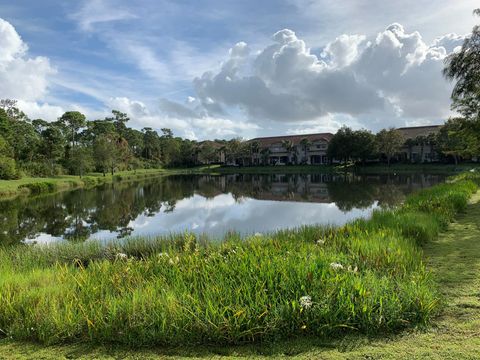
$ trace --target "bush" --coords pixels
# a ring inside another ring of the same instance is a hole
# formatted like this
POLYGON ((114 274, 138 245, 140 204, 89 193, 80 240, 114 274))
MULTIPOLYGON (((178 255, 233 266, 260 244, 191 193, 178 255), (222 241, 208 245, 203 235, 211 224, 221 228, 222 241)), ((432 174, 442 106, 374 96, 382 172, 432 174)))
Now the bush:
POLYGON ((63 175, 64 171, 63 167, 57 164, 52 167, 51 165, 46 162, 26 162, 21 164, 22 170, 30 176, 33 177, 47 177, 63 175))
POLYGON ((17 171, 15 161, 11 158, 0 156, 0 179, 9 180, 14 179, 18 179, 19 175, 17 171))
POLYGON ((25 188, 29 189, 31 194, 35 195, 47 193, 52 193, 56 191, 58 186, 54 183, 50 182, 37 182, 35 183, 23 184, 18 187, 20 188, 18 189, 25 188))

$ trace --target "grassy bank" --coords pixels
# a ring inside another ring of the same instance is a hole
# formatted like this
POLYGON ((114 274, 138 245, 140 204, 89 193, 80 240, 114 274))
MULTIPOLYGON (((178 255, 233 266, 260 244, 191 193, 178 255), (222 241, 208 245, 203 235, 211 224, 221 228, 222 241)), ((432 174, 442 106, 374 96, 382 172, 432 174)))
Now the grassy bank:
POLYGON ((281 174, 324 173, 329 173, 341 171, 341 168, 337 166, 323 165, 296 165, 274 166, 256 166, 234 167, 227 167, 215 165, 202 171, 207 172, 225 174, 274 174, 276 173, 281 174))
POLYGON ((474 168, 480 168, 480 164, 474 163, 464 163, 459 165, 447 164, 393 164, 390 166, 383 164, 368 164, 364 166, 344 165, 296 165, 274 166, 257 166, 235 167, 226 167, 215 165, 208 167, 204 167, 201 171, 225 174, 234 174, 238 173, 257 174, 273 174, 277 173, 281 174, 322 173, 341 173, 346 171, 350 172, 354 172, 362 174, 383 174, 406 173, 413 173, 417 172, 435 174, 452 174, 464 172, 474 168))
POLYGON ((403 173, 422 172, 432 174, 452 174, 464 172, 474 169, 480 169, 480 163, 462 163, 457 165, 451 164, 426 163, 424 164, 393 164, 389 167, 384 164, 374 164, 363 166, 358 166, 353 169, 359 173, 370 174, 391 173, 395 173, 399 174, 403 173))
POLYGON ((35 178, 27 177, 16 180, 0 180, 0 199, 14 197, 20 195, 35 195, 53 193, 77 188, 90 187, 117 181, 126 181, 139 180, 164 175, 199 173, 209 171, 208 167, 198 167, 194 168, 162 169, 145 169, 133 171, 122 171, 114 173, 114 175, 108 174, 104 176, 100 173, 89 173, 81 178, 78 176, 64 175, 56 177, 46 178, 35 178))
POLYGON ((135 346, 202 344, 232 344, 279 340, 294 336, 336 337, 347 333, 388 334, 404 328, 428 324, 440 307, 437 289, 423 262, 419 243, 427 243, 436 238, 457 213, 465 209, 469 197, 478 188, 472 173, 452 183, 441 185, 410 197, 400 210, 376 212, 370 221, 361 220, 336 229, 321 227, 308 227, 245 239, 230 233, 222 243, 214 243, 190 234, 154 239, 136 239, 103 247, 93 243, 39 247, 20 246, 0 249, 0 332, 16 340, 40 341, 47 344, 67 342, 112 343, 135 346))

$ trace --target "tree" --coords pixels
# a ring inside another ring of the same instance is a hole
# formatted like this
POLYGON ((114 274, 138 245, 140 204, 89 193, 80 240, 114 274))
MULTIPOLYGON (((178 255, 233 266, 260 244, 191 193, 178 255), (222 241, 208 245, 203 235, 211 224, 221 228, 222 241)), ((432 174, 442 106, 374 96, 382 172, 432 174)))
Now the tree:
POLYGON ((414 139, 410 138, 408 138, 407 140, 406 138, 405 144, 408 148, 408 160, 411 162, 413 162, 412 156, 413 158, 412 150, 413 152, 413 148, 416 144, 416 142, 414 139))
POLYGON ((64 153, 64 139, 63 135, 61 131, 56 125, 51 125, 41 132, 41 141, 40 146, 41 152, 50 163, 51 173, 53 176, 55 173, 55 163, 63 157, 64 153))
POLYGON ((217 159, 217 152, 213 145, 209 142, 206 142, 201 146, 200 151, 200 155, 206 164, 210 164, 216 161, 217 159))
POLYGON ((248 146, 250 155, 251 164, 252 166, 255 162, 255 159, 257 159, 260 148, 260 143, 257 141, 252 141, 254 142, 250 142, 248 146))
POLYGON ((310 145, 311 147, 311 143, 309 139, 307 138, 303 138, 302 140, 301 138, 300 144, 302 147, 304 151, 304 156, 301 162, 303 163, 307 163, 308 161, 307 156, 307 152, 310 145))
POLYGON ((86 126, 86 120, 85 115, 77 111, 70 111, 65 113, 60 117, 59 121, 63 124, 69 129, 71 142, 73 149, 75 146, 76 136, 79 129, 86 126))
POLYGON ((80 178, 93 167, 93 155, 90 147, 82 146, 78 146, 72 150, 70 159, 71 165, 71 169, 72 169, 71 173, 78 175, 80 178))
MULTIPOLYGON (((446 78, 452 81, 456 81, 451 95, 452 101, 452 108, 463 116, 463 121, 457 118, 452 121, 457 128, 454 132, 462 134, 469 139, 464 144, 466 149, 461 151, 462 153, 475 156, 479 156, 480 132, 480 25, 476 25, 472 30, 472 34, 466 37, 460 50, 451 54, 446 58, 443 73, 446 78), (461 130, 457 129, 460 124, 461 130)), ((480 8, 473 11, 475 15, 480 16, 480 8)))
POLYGON ((107 121, 112 121, 116 131, 119 136, 125 138, 126 136, 127 128, 126 124, 130 119, 126 113, 123 113, 117 110, 112 110, 113 118, 106 118, 107 121))
POLYGON ((330 159, 334 159, 342 160, 345 164, 351 158, 353 154, 354 138, 354 133, 352 129, 346 126, 342 126, 333 137, 330 142, 327 149, 327 154, 330 159))
POLYGON ((441 153, 447 156, 452 156, 456 165, 458 164, 459 158, 468 158, 479 154, 479 144, 474 134, 472 134, 464 124, 466 121, 464 118, 459 117, 455 118, 450 118, 440 130, 436 139, 437 145, 441 153))
POLYGON ((137 157, 141 157, 143 150, 144 146, 143 139, 143 133, 135 129, 127 128, 125 135, 125 138, 127 141, 133 154, 137 157))
POLYGON ((360 159, 364 163, 369 158, 373 156, 375 152, 375 136, 370 131, 366 130, 359 130, 353 132, 352 147, 352 157, 356 159, 360 159))
POLYGON ((393 156, 400 150, 404 143, 404 139, 400 132, 393 128, 388 129, 384 129, 377 133, 375 137, 375 141, 377 152, 386 156, 387 160, 388 166, 390 166, 390 161, 393 156))
POLYGON ((292 162, 291 155, 292 155, 295 148, 295 147, 291 140, 283 140, 282 143, 282 147, 284 148, 288 155, 288 163, 290 163, 292 162))
POLYGON ((17 106, 17 100, 7 99, 1 99, 0 102, 0 109, 4 110, 8 117, 15 121, 26 121, 29 119, 28 118, 25 113, 20 110, 17 106))
POLYGON ((420 146, 420 157, 418 161, 422 163, 424 162, 424 152, 425 146, 428 142, 427 136, 422 135, 418 135, 414 140, 414 142, 420 146))
POLYGON ((101 135, 95 140, 93 152, 94 161, 96 166, 103 174, 105 176, 107 171, 111 169, 112 176, 114 171, 117 158, 117 148, 115 143, 115 139, 111 136, 107 135, 101 135))
POLYGON ((0 135, 0 179, 5 179, 5 180, 17 178, 17 171, 15 162, 12 157, 13 151, 7 141, 0 135))
POLYGON ((144 156, 147 160, 151 160, 158 159, 159 161, 160 155, 160 139, 157 133, 150 127, 145 127, 147 128, 142 129, 143 134, 144 152, 144 156))
POLYGON ((262 163, 265 165, 269 164, 268 163, 269 157, 271 153, 271 152, 269 148, 263 148, 260 152, 262 159, 262 163))
MULTIPOLYGON (((472 30, 472 34, 466 37, 460 51, 451 53, 445 60, 445 65, 443 73, 446 78, 452 81, 456 81, 452 93, 452 109, 456 110, 463 116, 467 118, 480 118, 480 25, 476 25, 472 30)), ((474 14, 480 16, 480 9, 475 9, 474 14)))
POLYGON ((242 144, 241 139, 237 138, 231 140, 227 142, 226 147, 226 158, 227 162, 231 163, 235 163, 238 158, 241 157, 242 153, 242 144))

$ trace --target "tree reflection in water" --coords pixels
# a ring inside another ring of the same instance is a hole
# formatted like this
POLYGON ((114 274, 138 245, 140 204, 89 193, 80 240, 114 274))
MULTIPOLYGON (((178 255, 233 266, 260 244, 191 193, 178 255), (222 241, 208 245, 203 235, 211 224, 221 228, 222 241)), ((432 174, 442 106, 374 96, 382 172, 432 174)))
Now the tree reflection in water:
MULTIPOLYGON (((143 182, 109 184, 104 186, 88 190, 83 189, 35 198, 20 198, 0 202, 0 244, 7 245, 34 238, 40 234, 47 234, 54 238, 61 238, 71 241, 82 241, 101 231, 113 232, 119 238, 133 234, 135 229, 132 225, 139 216, 153 217, 160 213, 176 213, 177 202, 199 195, 207 199, 213 199, 223 194, 230 194, 237 203, 250 199, 312 203, 335 204, 340 210, 346 213, 354 209, 364 209, 376 205, 390 207, 402 202, 406 194, 418 189, 433 185, 444 180, 444 176, 423 174, 393 175, 360 175, 348 174, 344 175, 322 174, 275 174, 265 175, 238 174, 234 175, 171 176, 143 182)), ((166 233, 170 229, 161 229, 166 233)))

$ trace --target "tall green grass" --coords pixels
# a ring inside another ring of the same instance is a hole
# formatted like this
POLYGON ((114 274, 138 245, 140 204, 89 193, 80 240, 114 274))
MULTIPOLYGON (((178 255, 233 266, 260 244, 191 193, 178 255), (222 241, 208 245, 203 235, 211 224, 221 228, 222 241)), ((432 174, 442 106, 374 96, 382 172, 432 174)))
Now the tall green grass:
POLYGON ((23 246, 0 249, 0 333, 18 339, 55 343, 66 341, 82 341, 126 344, 132 346, 212 343, 219 344, 274 340, 303 334, 329 336, 347 332, 375 333, 396 331, 405 327, 428 324, 438 308, 438 296, 435 285, 423 262, 420 244, 434 239, 455 213, 466 208, 469 196, 479 187, 472 179, 458 178, 454 181, 412 195, 400 209, 375 212, 370 220, 358 220, 339 228, 311 226, 243 239, 236 234, 228 234, 221 243, 187 233, 152 239, 130 239, 123 242, 104 244, 92 243, 43 246, 23 246))

